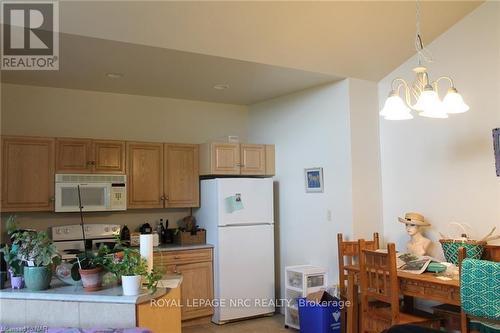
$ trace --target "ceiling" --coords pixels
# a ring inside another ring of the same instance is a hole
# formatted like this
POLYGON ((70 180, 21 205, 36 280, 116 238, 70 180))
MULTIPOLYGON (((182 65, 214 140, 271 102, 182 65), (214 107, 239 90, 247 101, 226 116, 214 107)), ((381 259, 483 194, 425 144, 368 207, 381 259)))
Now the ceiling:
MULTIPOLYGON (((2 72, 2 81, 7 82, 180 98, 239 104, 249 104, 346 77, 378 81, 414 54, 415 14, 415 3, 408 1, 245 1, 194 1, 60 1, 61 52, 60 72, 2 72), (124 74, 123 78, 112 80, 104 75, 108 72, 119 72, 124 74), (229 89, 220 91, 212 88, 217 83, 230 84, 229 89)), ((479 5, 483 1, 423 1, 421 5, 421 24, 424 41, 428 44, 479 5)))
POLYGON ((68 88, 141 95, 171 97, 185 99, 248 105, 289 93, 341 79, 330 75, 218 57, 154 47, 79 36, 60 34, 60 71, 6 71, 2 73, 2 81, 9 83, 68 88), (109 78, 106 73, 123 73, 123 78, 109 78), (213 89, 216 84, 228 84, 229 88, 222 90, 213 89))

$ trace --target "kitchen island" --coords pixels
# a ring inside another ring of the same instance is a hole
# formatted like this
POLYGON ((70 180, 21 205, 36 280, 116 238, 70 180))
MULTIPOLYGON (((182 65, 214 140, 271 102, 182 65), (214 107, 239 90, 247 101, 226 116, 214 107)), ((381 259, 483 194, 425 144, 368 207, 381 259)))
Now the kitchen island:
POLYGON ((0 290, 0 324, 13 327, 27 326, 67 327, 90 328, 130 328, 138 326, 155 331, 159 328, 166 329, 171 332, 180 332, 181 319, 179 302, 182 279, 181 275, 167 275, 159 284, 157 291, 153 295, 144 289, 139 296, 123 296, 121 286, 114 286, 94 292, 85 292, 81 286, 68 286, 57 280, 53 280, 50 289, 42 291, 31 291, 27 289, 16 290, 6 289, 0 290))

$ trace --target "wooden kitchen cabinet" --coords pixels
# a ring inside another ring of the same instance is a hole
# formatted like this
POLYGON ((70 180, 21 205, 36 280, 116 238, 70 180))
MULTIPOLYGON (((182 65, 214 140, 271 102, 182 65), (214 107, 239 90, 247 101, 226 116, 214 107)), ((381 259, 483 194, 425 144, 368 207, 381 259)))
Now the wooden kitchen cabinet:
POLYGON ((93 140, 93 157, 94 155, 93 164, 93 171, 97 173, 103 173, 124 174, 126 167, 126 145, 124 141, 104 140, 93 140))
POLYGON ((143 303, 136 306, 136 315, 137 327, 146 328, 153 332, 181 333, 181 309, 179 305, 180 303, 180 287, 176 288, 170 289, 167 294, 153 301, 143 303))
POLYGON ((57 138, 56 141, 56 173, 92 173, 92 140, 86 139, 57 138))
POLYGON ((164 180, 165 202, 165 207, 169 208, 184 207, 199 207, 199 158, 198 145, 188 144, 164 144, 164 180))
POLYGON ((200 175, 237 175, 260 176, 271 176, 275 174, 274 161, 274 145, 226 143, 211 142, 200 145, 200 175))
POLYGON ((164 179, 164 173, 163 168, 164 160, 163 156, 164 148, 162 143, 149 143, 127 142, 127 161, 126 166, 127 174, 128 204, 128 208, 164 208, 164 193, 163 189, 164 179))
POLYGON ((199 206, 199 198, 198 145, 184 144, 138 143, 127 143, 128 208, 166 208, 195 207, 199 206))
POLYGON ((266 149, 265 145, 253 144, 240 144, 241 160, 241 167, 240 171, 241 175, 266 175, 266 149))
POLYGON ((19 137, 8 137, 2 137, 2 188, 1 209, 6 212, 27 211, 52 211, 54 204, 54 167, 55 141, 53 138, 19 137))
POLYGON ((108 173, 125 174, 125 141, 105 140, 77 139, 64 138, 56 138, 56 173, 108 173))
POLYGON ((212 262, 200 262, 198 263, 194 263, 177 265, 177 272, 183 275, 183 281, 181 285, 181 302, 184 306, 182 307, 181 314, 182 320, 186 320, 213 315, 213 310, 209 305, 197 306, 195 302, 199 302, 199 300, 209 300, 213 299, 213 271, 212 262))
POLYGON ((183 306, 181 312, 182 320, 186 323, 191 320, 209 317, 213 314, 213 309, 208 306, 196 304, 199 300, 213 300, 213 264, 212 259, 213 257, 211 248, 202 249, 173 251, 161 251, 155 252, 153 258, 154 266, 162 270, 167 274, 177 273, 182 274, 181 295, 181 303, 183 306))

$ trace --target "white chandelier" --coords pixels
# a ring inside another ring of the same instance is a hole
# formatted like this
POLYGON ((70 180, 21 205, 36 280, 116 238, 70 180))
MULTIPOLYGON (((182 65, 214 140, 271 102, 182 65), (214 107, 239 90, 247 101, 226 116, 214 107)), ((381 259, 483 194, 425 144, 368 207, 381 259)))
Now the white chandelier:
POLYGON ((401 78, 397 78, 392 81, 391 90, 380 113, 386 120, 402 120, 414 118, 410 111, 414 110, 418 112, 420 116, 435 118, 448 118, 448 114, 462 113, 468 111, 469 107, 455 88, 453 80, 447 76, 440 77, 434 81, 430 81, 426 66, 422 66, 422 60, 431 61, 430 57, 423 44, 420 31, 420 5, 418 0, 417 0, 416 9, 416 37, 415 44, 418 60, 418 66, 413 69, 416 75, 415 81, 411 85, 401 78), (444 80, 450 83, 450 87, 442 102, 438 94, 438 83, 444 80), (404 94, 404 100, 400 97, 401 89, 404 94))

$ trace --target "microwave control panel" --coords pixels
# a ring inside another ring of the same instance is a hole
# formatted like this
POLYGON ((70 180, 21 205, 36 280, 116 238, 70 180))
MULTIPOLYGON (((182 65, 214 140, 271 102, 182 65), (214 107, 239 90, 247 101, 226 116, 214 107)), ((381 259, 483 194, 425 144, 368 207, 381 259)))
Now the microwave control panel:
POLYGON ((111 210, 125 210, 126 208, 127 197, 127 193, 125 184, 119 183, 115 183, 111 185, 111 192, 110 201, 111 210))

